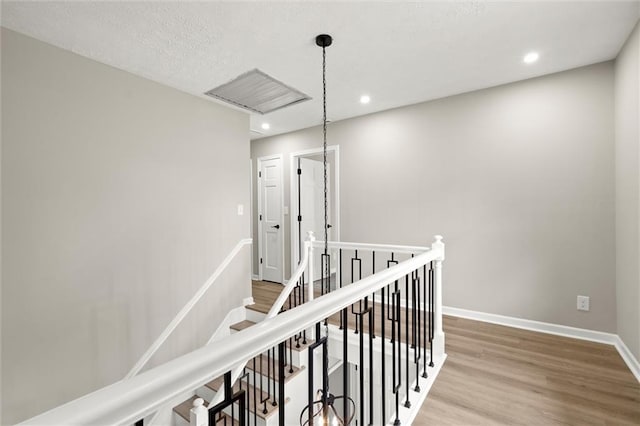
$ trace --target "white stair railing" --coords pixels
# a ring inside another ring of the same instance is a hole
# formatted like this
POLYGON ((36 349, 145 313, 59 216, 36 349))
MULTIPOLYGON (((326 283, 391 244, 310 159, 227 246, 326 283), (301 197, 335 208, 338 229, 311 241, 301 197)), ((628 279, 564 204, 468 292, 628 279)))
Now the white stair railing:
MULTIPOLYGON (((313 255, 313 243, 315 239, 312 231, 309 231, 307 239, 304 244, 303 256, 298 266, 289 280, 285 285, 279 296, 268 312, 266 319, 270 319, 279 314, 287 299, 301 279, 305 270, 308 269, 308 275, 311 283, 313 276, 313 269, 312 262, 309 262, 313 255)), ((231 382, 234 383, 240 378, 248 360, 238 364, 232 369, 231 378, 231 382)), ((218 392, 210 402, 207 408, 213 407, 222 401, 224 397, 223 392, 218 392)), ((309 300, 313 300, 313 286, 309 285, 310 290, 309 295, 309 300)), ((196 418, 194 422, 198 423, 200 421, 196 418)))
POLYGON ((441 267, 445 257, 445 247, 441 236, 436 236, 436 240, 428 250, 411 258, 342 288, 336 290, 220 340, 218 345, 208 345, 130 378, 113 384, 44 413, 21 423, 27 425, 85 425, 89 424, 112 425, 131 424, 153 413, 169 401, 179 395, 192 391, 235 368, 240 360, 244 363, 287 339, 294 334, 310 328, 327 318, 430 263, 435 262, 434 280, 436 296, 434 311, 435 319, 434 358, 437 363, 444 357, 444 334, 442 330, 442 307, 441 303, 442 285, 441 267))
POLYGON ((171 334, 215 282, 241 250, 244 246, 252 244, 252 238, 240 240, 205 283, 201 287, 176 315, 164 330, 131 369, 125 377, 125 379, 129 379, 137 375, 151 358, 164 343, 171 334))

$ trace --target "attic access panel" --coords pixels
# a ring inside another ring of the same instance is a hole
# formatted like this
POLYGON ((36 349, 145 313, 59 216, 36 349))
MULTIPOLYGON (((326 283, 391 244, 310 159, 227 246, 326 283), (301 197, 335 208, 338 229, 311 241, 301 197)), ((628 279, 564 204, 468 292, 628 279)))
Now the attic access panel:
POLYGON ((311 99, 309 96, 293 88, 284 84, 256 68, 238 77, 227 83, 205 92, 205 95, 210 96, 234 105, 260 114, 264 114, 311 99))

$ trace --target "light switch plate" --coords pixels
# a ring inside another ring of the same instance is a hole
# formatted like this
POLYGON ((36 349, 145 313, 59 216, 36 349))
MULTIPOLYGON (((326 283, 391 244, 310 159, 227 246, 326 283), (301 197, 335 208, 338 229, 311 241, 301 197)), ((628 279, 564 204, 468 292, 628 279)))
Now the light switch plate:
POLYGON ((590 309, 590 298, 587 296, 582 296, 578 295, 577 298, 577 309, 581 311, 589 311, 590 309))

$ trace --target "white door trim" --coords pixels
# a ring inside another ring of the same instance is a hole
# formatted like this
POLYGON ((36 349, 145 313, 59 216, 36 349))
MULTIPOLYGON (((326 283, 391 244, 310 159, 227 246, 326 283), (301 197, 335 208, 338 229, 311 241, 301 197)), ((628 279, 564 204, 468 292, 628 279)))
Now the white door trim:
MULTIPOLYGON (((259 172, 261 171, 262 162, 267 160, 280 159, 281 165, 280 169, 281 195, 281 203, 284 204, 284 167, 283 154, 276 154, 256 158, 257 162, 256 169, 258 178, 257 182, 258 194, 258 215, 260 215, 262 211, 262 198, 260 182, 261 177, 259 172)), ((258 277, 261 282, 263 278, 262 264, 260 262, 260 257, 262 257, 262 248, 263 244, 262 237, 262 225, 263 221, 259 219, 258 222, 258 277)), ((285 285, 285 258, 284 237, 283 235, 281 251, 282 273, 281 284, 285 285)), ((281 215, 282 231, 284 235, 284 206, 281 204, 281 215)))
MULTIPOLYGON (((297 205, 298 201, 297 188, 297 166, 295 161, 297 157, 303 157, 315 155, 323 153, 323 147, 314 148, 290 153, 290 166, 289 170, 290 182, 290 204, 289 208, 290 212, 290 263, 291 275, 295 270, 296 266, 296 254, 298 250, 297 227, 297 205)), ((335 214, 333 230, 336 241, 340 241, 340 176, 339 145, 332 145, 327 147, 327 152, 334 152, 334 164, 335 191, 333 199, 335 214)), ((323 240, 324 236, 316 236, 316 239, 323 240)), ((303 239, 307 237, 303 236, 303 239)))

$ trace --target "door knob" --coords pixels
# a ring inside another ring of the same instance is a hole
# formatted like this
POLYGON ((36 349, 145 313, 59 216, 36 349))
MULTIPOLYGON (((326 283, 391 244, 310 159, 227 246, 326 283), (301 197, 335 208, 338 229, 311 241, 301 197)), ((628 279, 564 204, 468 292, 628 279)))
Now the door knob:
POLYGON ((332 228, 332 225, 331 224, 327 224, 327 228, 332 228))
POLYGON ((280 225, 278 224, 274 226, 270 226, 273 228, 278 229, 280 228, 280 225))

